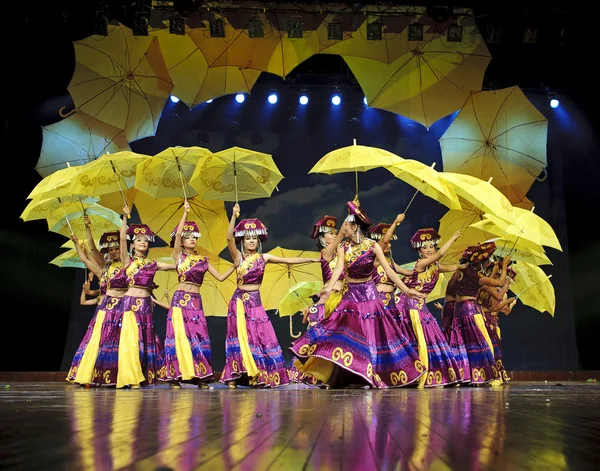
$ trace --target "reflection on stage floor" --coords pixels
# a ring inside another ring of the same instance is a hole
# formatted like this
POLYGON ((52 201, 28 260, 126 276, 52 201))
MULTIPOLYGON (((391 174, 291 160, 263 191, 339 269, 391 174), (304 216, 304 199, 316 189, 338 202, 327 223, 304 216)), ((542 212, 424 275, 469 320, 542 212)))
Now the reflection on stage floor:
POLYGON ((216 384, 209 391, 186 386, 180 391, 161 386, 136 390, 88 389, 62 383, 13 383, 0 389, 1 444, 0 465, 3 469, 35 469, 102 470, 125 469, 186 471, 194 469, 287 470, 443 470, 598 469, 600 461, 600 387, 593 384, 571 384, 517 383, 499 388, 461 388, 426 390, 398 389, 381 391, 361 390, 323 390, 292 386, 276 390, 227 389, 216 384))

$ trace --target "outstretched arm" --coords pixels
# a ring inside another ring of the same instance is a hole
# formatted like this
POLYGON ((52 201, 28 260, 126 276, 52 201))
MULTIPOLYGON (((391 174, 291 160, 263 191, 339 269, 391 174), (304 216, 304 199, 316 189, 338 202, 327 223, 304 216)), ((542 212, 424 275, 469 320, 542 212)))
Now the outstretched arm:
POLYGON ((453 235, 438 251, 429 257, 422 259, 418 260, 415 265, 415 270, 422 271, 431 264, 436 263, 440 259, 445 256, 447 252, 451 246, 462 234, 462 230, 457 230, 453 235))
POLYGON ((228 278, 235 269, 235 266, 230 267, 228 270, 221 274, 214 267, 209 261, 208 268, 208 270, 211 275, 216 279, 221 282, 228 278))
POLYGON ((451 265, 439 265, 439 268, 440 272, 446 273, 450 272, 454 272, 457 270, 466 268, 468 264, 455 264, 451 265))
POLYGON ((176 231, 173 250, 172 253, 172 258, 177 262, 181 255, 181 245, 182 239, 181 235, 189 212, 190 206, 186 198, 183 205, 183 212, 182 217, 176 231))
POLYGON ((395 228, 403 222, 405 218, 405 214, 398 214, 395 219, 391 226, 387 231, 383 238, 378 241, 378 243, 383 250, 389 242, 390 243, 394 234, 395 228))
POLYGON ((102 265, 98 265, 94 259, 89 258, 83 250, 76 235, 74 233, 70 235, 74 245, 77 253, 79 257, 89 270, 99 279, 101 278, 102 274, 102 265))
POLYGON ((176 270, 176 265, 172 263, 157 262, 157 266, 158 270, 176 270))
POLYGON ((320 298, 317 304, 322 304, 326 301, 330 294, 333 287, 338 280, 344 268, 344 249, 340 246, 338 246, 337 253, 337 261, 336 266, 333 271, 332 276, 327 284, 323 288, 319 294, 320 298))
POLYGON ((292 257, 288 258, 284 257, 278 257, 271 254, 263 254, 263 257, 266 263, 277 263, 292 264, 317 263, 321 262, 319 258, 312 258, 292 257))
POLYGON ((91 229, 91 222, 88 216, 86 214, 84 217, 84 225, 85 225, 88 244, 89 249, 94 259, 99 266, 103 266, 105 262, 104 257, 98 249, 95 243, 91 229))
POLYGON ((396 273, 392 270, 387 261, 380 246, 376 244, 374 246, 374 251, 378 260, 380 263, 389 279, 393 281, 397 288, 401 290, 405 294, 410 297, 415 299, 424 298, 426 297, 426 294, 420 292, 414 289, 408 287, 404 284, 396 273))
POLYGON ((499 287, 503 287, 506 281, 507 268, 510 262, 510 256, 505 256, 502 262, 502 271, 500 277, 496 278, 486 277, 481 277, 479 280, 479 284, 483 286, 499 287))
POLYGON ((410 276, 413 274, 413 270, 410 270, 403 267, 394 262, 394 265, 397 273, 404 276, 410 276))
POLYGON ((123 266, 127 267, 130 263, 130 259, 129 254, 127 250, 127 240, 126 236, 127 226, 127 219, 130 214, 130 210, 128 206, 126 206, 122 209, 124 214, 122 218, 122 224, 120 230, 120 251, 121 259, 123 266))
POLYGON ((241 262, 241 252, 237 248, 235 242, 234 231, 236 218, 240 211, 240 208, 239 204, 235 204, 232 210, 232 214, 227 232, 227 243, 230 254, 234 263, 239 265, 241 262))

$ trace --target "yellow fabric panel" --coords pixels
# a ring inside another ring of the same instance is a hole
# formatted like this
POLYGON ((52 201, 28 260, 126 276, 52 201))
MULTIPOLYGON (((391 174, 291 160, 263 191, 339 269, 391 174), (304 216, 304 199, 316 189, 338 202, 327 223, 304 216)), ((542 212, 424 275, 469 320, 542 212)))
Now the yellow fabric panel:
POLYGON ((185 327, 183 319, 182 311, 180 307, 172 307, 172 321, 174 332, 176 353, 182 380, 189 380, 195 377, 195 371, 193 357, 190 344, 185 332, 185 327))
POLYGON ((121 331, 118 350, 118 361, 117 388, 122 388, 128 385, 138 385, 143 382, 145 378, 142 372, 139 349, 139 332, 137 322, 133 311, 126 311, 123 315, 121 331))
POLYGON ((236 318, 238 338, 240 345, 243 363, 249 377, 252 378, 260 374, 255 362, 249 345, 244 306, 242 300, 238 298, 236 306, 236 318))
POLYGON ((99 349, 99 345, 101 337, 102 327, 106 312, 104 310, 100 310, 97 314, 92 334, 80 363, 74 382, 81 384, 91 384, 99 349))

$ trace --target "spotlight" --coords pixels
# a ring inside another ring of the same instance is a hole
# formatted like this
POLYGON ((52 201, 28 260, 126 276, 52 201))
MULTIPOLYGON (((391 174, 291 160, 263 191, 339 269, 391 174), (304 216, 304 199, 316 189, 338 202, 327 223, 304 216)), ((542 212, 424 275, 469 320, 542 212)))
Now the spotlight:
POLYGON ((294 20, 290 20, 288 23, 288 38, 291 39, 302 39, 303 37, 303 23, 300 21, 294 20))
POLYGON ((276 104, 278 100, 278 98, 276 94, 274 93, 270 93, 268 97, 268 102, 271 104, 276 104))
POLYGON ((559 105, 559 100, 557 99, 551 99, 550 102, 550 106, 553 108, 557 108, 559 105))
POLYGON ((408 40, 411 41, 422 41, 424 36, 423 35, 423 24, 413 23, 408 25, 408 40))
POLYGON ((169 18, 169 30, 170 34, 181 35, 185 35, 185 24, 186 18, 182 16, 177 12, 169 18))
POLYGON ((527 28, 524 30, 523 39, 523 44, 536 44, 538 41, 538 29, 536 28, 527 28))
POLYGON ((488 24, 487 31, 487 42, 491 44, 500 44, 502 43, 503 31, 499 26, 489 25, 488 24))
POLYGON ((304 94, 299 97, 299 102, 301 105, 305 105, 308 104, 309 100, 308 96, 304 94))
POLYGON ((205 103, 209 104, 213 102, 213 99, 208 99, 210 100, 206 100, 205 103))
POLYGON ((148 18, 144 12, 136 12, 135 17, 132 24, 132 32, 134 36, 148 36, 148 18))
POLYGON ((248 21, 247 26, 248 36, 251 38, 264 38, 264 25, 262 21, 258 18, 254 18, 248 21))
POLYGON ((328 40, 334 40, 339 41, 343 40, 343 26, 341 22, 336 22, 334 23, 329 23, 328 26, 328 40))
POLYGON ((366 95, 363 99, 363 102, 365 106, 368 106, 368 101, 366 95))
POLYGON ((447 41, 450 42, 462 42, 463 31, 463 27, 459 25, 453 24, 452 24, 448 26, 447 37, 447 41))
POLYGON ((105 12, 100 11, 96 13, 96 16, 94 24, 94 35, 108 36, 108 20, 107 16, 105 12))
POLYGON ((240 93, 236 95, 235 98, 236 101, 241 104, 242 103, 245 101, 245 95, 241 93, 240 93))
POLYGON ((336 106, 340 105, 341 101, 341 99, 340 95, 336 94, 332 96, 331 101, 334 106, 336 106))
POLYGON ((382 32, 383 26, 381 22, 377 21, 367 25, 367 40, 371 41, 375 41, 382 40, 382 32))
POLYGON ((225 25, 223 19, 217 18, 219 19, 211 20, 209 22, 210 37, 215 38, 225 38, 225 25))
POLYGON ((173 103, 177 103, 181 100, 179 98, 173 95, 171 95, 170 98, 171 102, 173 103))

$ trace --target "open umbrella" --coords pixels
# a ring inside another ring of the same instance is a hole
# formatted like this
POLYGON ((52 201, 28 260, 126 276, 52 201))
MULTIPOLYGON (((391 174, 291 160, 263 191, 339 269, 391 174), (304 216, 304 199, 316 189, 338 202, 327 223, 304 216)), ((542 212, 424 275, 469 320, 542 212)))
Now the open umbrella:
POLYGON ((509 288, 523 303, 541 312, 547 311, 550 315, 554 316, 555 306, 556 302, 554 289, 550 279, 551 275, 546 275, 540 267, 524 262, 514 262, 513 267, 517 274, 516 278, 509 288))
POLYGON ((59 255, 48 263, 55 265, 59 267, 80 268, 85 269, 86 267, 79 257, 75 249, 71 249, 59 255))
POLYGON ((493 176, 492 184, 506 195, 510 202, 521 202, 533 183, 546 168, 547 120, 527 98, 517 86, 509 88, 472 93, 456 117, 440 139, 444 171, 468 174, 486 180, 493 176))
POLYGON ((50 231, 58 233, 68 237, 73 233, 81 235, 82 240, 86 238, 85 216, 89 218, 91 222, 91 228, 92 235, 95 240, 99 240, 102 234, 106 232, 118 230, 122 223, 120 215, 114 211, 96 204, 93 204, 77 211, 67 213, 66 216, 56 212, 47 218, 50 231))
POLYGON ((82 111, 78 112, 54 124, 42 127, 42 145, 39 159, 35 168, 39 174, 45 177, 59 169, 63 169, 68 162, 71 166, 83 165, 108 152, 114 153, 120 150, 128 150, 129 146, 126 136, 123 130, 94 118, 82 111))
MULTIPOLYGON (((75 69, 68 90, 74 101, 77 110, 81 110, 103 122, 124 130, 129 142, 154 135, 165 103, 169 97, 173 86, 160 49, 158 38, 151 36, 134 36, 130 29, 122 25, 111 25, 107 37, 94 35, 75 42, 75 69)), ((61 108, 62 115, 67 116, 61 108)))
POLYGON ((311 297, 319 293, 323 286, 322 281, 301 281, 290 288, 280 301, 278 307, 279 316, 292 316, 296 313, 301 311, 306 307, 314 303, 311 297))
POLYGON ((190 180, 190 184, 197 192, 199 197, 205 200, 211 200, 232 201, 236 202, 258 198, 270 197, 277 185, 283 178, 271 155, 238 147, 234 147, 214 153, 198 164, 190 180))
POLYGON ((32 199, 36 198, 41 199, 45 199, 54 197, 67 196, 72 193, 70 190, 71 185, 74 178, 82 168, 82 166, 72 167, 69 162, 66 162, 66 168, 59 169, 45 177, 38 183, 30 193, 27 198, 32 199))
POLYGON ((333 150, 321 158, 311 169, 308 173, 322 173, 330 175, 340 173, 351 172, 355 172, 356 188, 356 194, 358 197, 358 172, 363 172, 380 167, 389 167, 402 161, 402 158, 386 150, 374 147, 357 145, 354 138, 353 145, 333 150))
MULTIPOLYGON (((87 197, 82 197, 79 195, 71 195, 73 196, 55 197, 46 199, 34 198, 26 207, 19 217, 25 221, 45 219, 54 223, 61 218, 65 218, 66 224, 70 227, 70 223, 67 217, 68 214, 83 211, 90 206, 98 201, 97 198, 87 197)), ((74 231, 70 230, 71 234, 74 231)))

